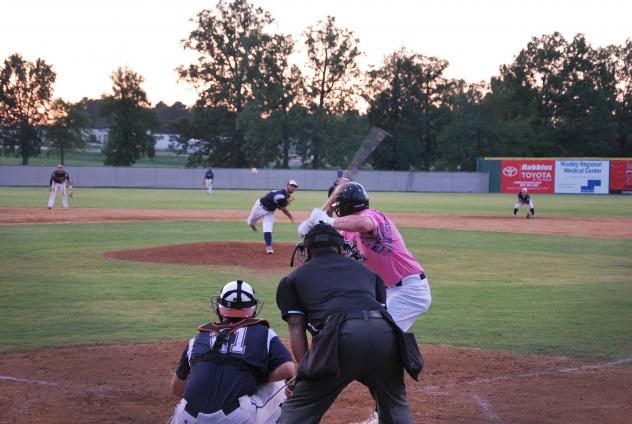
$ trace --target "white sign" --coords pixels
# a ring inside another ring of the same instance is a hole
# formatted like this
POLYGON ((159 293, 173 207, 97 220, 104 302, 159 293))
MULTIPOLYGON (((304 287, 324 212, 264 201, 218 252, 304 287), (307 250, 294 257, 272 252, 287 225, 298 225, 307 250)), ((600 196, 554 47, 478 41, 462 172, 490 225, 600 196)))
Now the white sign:
POLYGON ((580 194, 584 193, 591 194, 609 194, 609 161, 585 160, 555 160, 555 193, 567 193, 580 194))

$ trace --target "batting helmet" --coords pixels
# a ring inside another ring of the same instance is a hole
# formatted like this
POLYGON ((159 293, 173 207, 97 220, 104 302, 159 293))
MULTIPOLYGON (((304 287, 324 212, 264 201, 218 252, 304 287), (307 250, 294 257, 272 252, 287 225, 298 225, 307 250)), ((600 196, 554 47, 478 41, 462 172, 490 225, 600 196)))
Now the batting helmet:
POLYGON ((228 283, 224 286, 218 295, 211 298, 211 303, 215 308, 216 312, 221 319, 228 318, 249 318, 253 317, 258 313, 257 309, 259 302, 255 295, 255 291, 250 284, 241 280, 236 280, 228 283))
POLYGON ((369 198, 363 186, 356 182, 348 182, 343 188, 340 193, 337 194, 332 207, 337 216, 341 217, 369 208, 369 198))
POLYGON ((332 226, 321 222, 310 229, 310 231, 304 236, 304 246, 308 251, 313 248, 330 247, 328 246, 335 247, 340 252, 342 252, 344 240, 343 236, 332 226))

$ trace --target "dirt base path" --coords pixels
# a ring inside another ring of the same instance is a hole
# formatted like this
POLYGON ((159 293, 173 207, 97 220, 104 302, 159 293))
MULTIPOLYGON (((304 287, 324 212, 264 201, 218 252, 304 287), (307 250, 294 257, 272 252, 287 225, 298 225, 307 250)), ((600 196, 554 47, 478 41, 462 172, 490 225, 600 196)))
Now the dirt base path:
MULTIPOLYGON (((518 218, 511 216, 487 216, 477 215, 409 213, 388 213, 397 225, 403 227, 436 228, 455 230, 484 231, 576 236, 632 238, 632 218, 622 217, 579 217, 539 216, 535 219, 518 218)), ((244 210, 212 209, 104 209, 88 208, 56 209, 50 210, 42 208, 0 208, 0 224, 67 223, 112 222, 158 220, 198 220, 215 222, 220 221, 245 221, 249 212, 244 210)), ((293 211, 297 223, 308 217, 308 211, 293 211)), ((289 222, 285 216, 278 214, 278 222, 289 222)))
MULTIPOLYGON (((415 423, 435 424, 456 423, 526 423, 622 424, 632 422, 632 376, 631 357, 623 361, 628 364, 579 362, 566 358, 512 356, 502 352, 456 348, 432 345, 422 347, 427 365, 419 383, 407 378, 407 394, 415 423)), ((28 424, 89 423, 164 423, 171 414, 177 400, 169 394, 169 383, 185 341, 50 349, 25 352, 0 354, 0 422, 28 424)), ((373 406, 369 393, 363 386, 356 383, 346 388, 322 421, 327 424, 357 423, 368 418, 373 406)))

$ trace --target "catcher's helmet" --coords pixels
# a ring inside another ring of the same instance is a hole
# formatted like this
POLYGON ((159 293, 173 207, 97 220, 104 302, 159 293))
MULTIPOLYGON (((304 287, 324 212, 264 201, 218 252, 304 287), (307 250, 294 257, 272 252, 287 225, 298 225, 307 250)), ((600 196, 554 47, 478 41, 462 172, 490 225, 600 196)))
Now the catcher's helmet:
POLYGON ((342 252, 344 239, 342 235, 330 225, 321 222, 310 229, 310 231, 304 236, 304 246, 308 251, 313 248, 328 247, 335 247, 340 252, 342 252))
POLYGON ((348 182, 343 188, 340 193, 337 194, 332 207, 337 216, 341 217, 369 208, 369 198, 363 186, 356 182, 348 182))
POLYGON ((211 298, 211 302, 220 318, 249 318, 253 317, 258 313, 257 309, 259 302, 255 295, 255 290, 247 282, 240 280, 236 280, 228 283, 224 286, 218 295, 211 298))

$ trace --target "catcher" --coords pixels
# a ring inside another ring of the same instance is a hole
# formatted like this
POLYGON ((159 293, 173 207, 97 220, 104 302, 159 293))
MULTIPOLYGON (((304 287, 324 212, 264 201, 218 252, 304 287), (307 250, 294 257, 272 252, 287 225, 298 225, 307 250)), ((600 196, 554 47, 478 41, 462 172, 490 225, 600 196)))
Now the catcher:
POLYGON ((59 164, 54 171, 53 171, 49 180, 50 194, 48 202, 48 209, 51 210, 54 205, 57 191, 60 191, 62 196, 62 205, 64 209, 68 209, 68 196, 72 197, 72 188, 70 176, 67 171, 65 171, 63 164, 59 164))
POLYGON ((262 304, 255 296, 255 290, 245 281, 238 280, 227 283, 211 301, 220 321, 199 326, 197 335, 190 340, 182 353, 179 365, 171 380, 171 392, 182 399, 176 407, 171 424, 215 423, 232 424, 250 423, 254 424, 275 423, 281 413, 280 405, 285 398, 285 380, 295 376, 295 365, 289 352, 266 321, 255 318, 262 304))
POLYGON ((532 200, 527 188, 522 188, 522 190, 517 193, 517 200, 514 206, 513 215, 516 216, 519 209, 522 205, 526 205, 529 209, 527 212, 526 218, 530 218, 535 217, 535 213, 533 200, 532 200))

